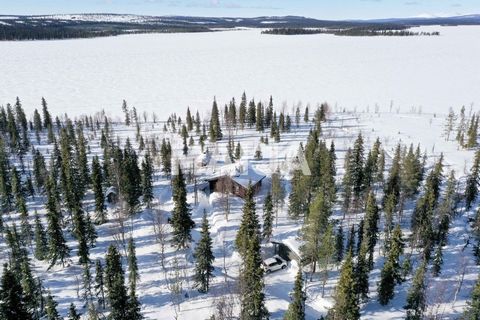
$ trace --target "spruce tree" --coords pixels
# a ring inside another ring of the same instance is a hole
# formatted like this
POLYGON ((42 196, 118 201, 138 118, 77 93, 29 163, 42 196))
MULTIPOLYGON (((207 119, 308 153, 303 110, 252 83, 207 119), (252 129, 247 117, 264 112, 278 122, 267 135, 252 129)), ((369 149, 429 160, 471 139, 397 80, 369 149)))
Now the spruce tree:
POLYGON ((471 208, 472 204, 476 199, 478 194, 478 188, 480 169, 480 150, 477 150, 475 154, 473 165, 467 178, 465 193, 465 198, 467 210, 471 208))
POLYGON ((322 192, 319 192, 315 197, 309 209, 309 214, 305 222, 301 231, 301 237, 303 241, 303 244, 300 249, 302 254, 302 259, 308 264, 312 264, 312 277, 314 272, 315 273, 318 260, 319 252, 322 242, 322 237, 328 226, 328 220, 331 214, 331 209, 322 192))
POLYGON ((253 236, 248 239, 243 257, 244 259, 244 264, 240 271, 240 318, 246 320, 265 320, 269 318, 269 313, 265 305, 265 300, 263 276, 263 269, 261 268, 262 260, 260 253, 260 244, 258 236, 253 236))
POLYGON ((394 290, 395 284, 402 282, 402 273, 400 261, 400 257, 403 252, 403 248, 402 233, 399 225, 397 225, 393 231, 392 237, 390 241, 388 255, 384 265, 381 272, 381 279, 378 285, 378 299, 381 305, 387 305, 394 296, 394 290))
POLYGON ((140 203, 139 198, 142 194, 141 183, 141 173, 138 164, 137 155, 132 146, 128 138, 124 150, 122 165, 120 191, 127 206, 127 211, 129 215, 133 215, 137 210, 140 203))
POLYGON ((153 194, 153 180, 152 182, 153 174, 153 166, 151 157, 149 152, 147 152, 143 161, 142 162, 142 186, 143 202, 147 205, 147 209, 151 207, 151 203, 154 197, 153 194))
POLYGON ((306 294, 303 288, 303 282, 302 271, 299 267, 295 281, 294 286, 293 293, 291 298, 292 300, 289 305, 288 309, 284 317, 284 320, 305 320, 305 306, 306 294))
POLYGON ((210 280, 213 275, 213 262, 215 258, 212 251, 212 240, 210 234, 208 221, 206 211, 204 211, 201 234, 200 239, 195 249, 194 256, 196 260, 195 265, 194 285, 200 292, 205 293, 209 291, 210 280))
POLYGON ((340 225, 337 231, 336 236, 336 246, 335 244, 336 252, 336 259, 337 263, 339 263, 343 260, 344 252, 344 236, 343 227, 340 225))
POLYGON ((30 313, 34 314, 38 313, 39 305, 38 296, 41 296, 41 293, 38 287, 36 279, 34 278, 32 270, 30 264, 30 259, 24 258, 21 263, 21 267, 20 282, 24 295, 24 299, 27 307, 27 309, 30 313))
POLYGON ((480 319, 480 275, 476 282, 472 292, 470 301, 467 302, 467 307, 462 318, 462 319, 469 320, 475 320, 480 319))
POLYGON ((254 192, 253 188, 250 183, 247 189, 246 193, 243 207, 242 212, 242 217, 239 229, 236 236, 235 244, 241 256, 245 259, 250 240, 253 238, 260 238, 260 229, 257 215, 255 209, 255 203, 253 197, 254 192))
POLYGON ((212 107, 210 123, 209 128, 209 134, 210 140, 211 142, 215 142, 222 139, 222 133, 220 123, 218 106, 217 105, 216 99, 215 98, 212 107))
POLYGON ((57 310, 57 305, 59 304, 55 301, 50 292, 49 292, 47 296, 46 307, 45 305, 46 319, 49 320, 62 320, 57 310))
POLYGON ((23 289, 19 282, 18 278, 10 268, 5 263, 0 283, 0 318, 7 320, 18 320, 22 319, 28 320, 33 318, 28 309, 25 299, 23 289))
POLYGON ((103 308, 105 308, 105 296, 104 285, 105 287, 104 278, 104 270, 102 264, 100 260, 96 260, 95 275, 95 294, 97 298, 98 304, 103 308))
POLYGON ((107 219, 105 209, 105 196, 103 190, 103 181, 102 170, 99 161, 98 156, 95 156, 92 161, 92 184, 94 195, 95 201, 95 205, 96 221, 100 224, 105 223, 107 219))
POLYGON ((268 242, 272 236, 273 232, 273 211, 272 194, 269 192, 266 197, 263 209, 263 223, 262 238, 266 240, 268 242))
POLYGON ((138 267, 136 255, 135 243, 132 237, 130 237, 128 241, 127 250, 128 255, 127 257, 128 265, 129 277, 129 281, 130 287, 135 289, 137 284, 137 281, 140 279, 138 267))
POLYGON ((108 249, 106 257, 105 276, 105 283, 109 304, 110 302, 111 311, 108 319, 114 320, 121 319, 128 319, 128 303, 129 301, 124 281, 124 272, 122 267, 120 254, 114 245, 110 245, 108 249))
POLYGON ((56 193, 56 186, 53 178, 51 175, 47 183, 47 204, 46 202, 48 229, 47 227, 48 241, 48 258, 50 262, 50 268, 58 262, 60 262, 64 267, 66 259, 68 259, 70 250, 67 245, 61 227, 61 213, 59 209, 58 199, 56 193))
POLYGON ((367 199, 364 228, 364 232, 363 233, 365 237, 368 255, 367 259, 369 270, 373 270, 373 259, 375 247, 377 242, 378 232, 379 210, 377 206, 374 193, 370 192, 367 199))
POLYGON ((68 320, 80 320, 80 316, 81 316, 77 311, 75 306, 72 302, 69 307, 68 320))
POLYGON ((179 163, 178 166, 178 173, 174 177, 172 183, 172 194, 174 205, 171 221, 173 229, 173 238, 172 240, 175 246, 179 248, 187 248, 189 243, 191 240, 191 231, 195 224, 191 217, 190 206, 187 202, 187 194, 184 176, 179 163))
POLYGON ((325 287, 327 283, 329 275, 329 269, 331 266, 333 261, 335 261, 335 255, 336 247, 335 249, 336 242, 335 244, 334 228, 332 223, 328 223, 328 224, 321 236, 320 246, 318 250, 318 264, 322 271, 321 275, 322 281, 322 298, 325 294, 325 287))
POLYGON ((87 228, 86 225, 83 211, 80 209, 76 209, 73 215, 73 220, 74 228, 73 233, 78 242, 78 251, 77 253, 79 257, 79 262, 81 265, 90 263, 89 252, 87 228))
POLYGON ((413 282, 408 292, 407 297, 407 303, 404 308, 406 309, 406 320, 419 320, 423 319, 423 314, 426 307, 426 289, 425 278, 426 264, 424 261, 418 268, 413 279, 413 282))
POLYGON ((241 98, 241 102, 239 108, 239 121, 240 127, 243 131, 247 118, 247 107, 246 109, 247 102, 246 95, 244 91, 241 98))
POLYGON ((337 285, 335 293, 335 303, 332 312, 335 319, 355 320, 360 318, 359 302, 356 291, 356 283, 352 258, 352 253, 349 251, 342 266, 340 273, 340 278, 337 285))
POLYGON ((83 283, 83 288, 82 297, 85 302, 85 306, 86 305, 92 301, 93 294, 92 289, 92 279, 90 269, 90 265, 89 263, 85 263, 84 265, 83 263, 83 273, 82 277, 83 283))
POLYGON ((127 250, 128 254, 128 258, 129 282, 128 310, 128 319, 135 320, 143 319, 143 316, 141 314, 141 305, 136 294, 136 290, 137 282, 139 278, 137 261, 135 249, 135 244, 132 238, 130 238, 128 244, 127 250))

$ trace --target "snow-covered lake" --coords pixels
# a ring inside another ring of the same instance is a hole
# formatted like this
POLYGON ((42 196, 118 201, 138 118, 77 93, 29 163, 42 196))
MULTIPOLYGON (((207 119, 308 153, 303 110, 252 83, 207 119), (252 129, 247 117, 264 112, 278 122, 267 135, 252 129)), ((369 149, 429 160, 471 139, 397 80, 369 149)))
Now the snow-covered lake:
POLYGON ((122 98, 141 111, 154 111, 162 117, 171 112, 185 110, 186 106, 203 111, 209 111, 214 94, 222 104, 234 96, 238 98, 245 89, 248 95, 264 98, 272 94, 277 104, 287 101, 289 107, 298 101, 314 103, 326 101, 341 108, 373 109, 377 103, 381 110, 389 110, 392 101, 395 109, 407 112, 414 106, 426 112, 445 112, 451 105, 458 110, 461 105, 480 104, 480 27, 430 27, 424 29, 441 31, 440 37, 337 37, 329 35, 287 36, 260 35, 260 30, 234 31, 198 34, 150 34, 79 40, 17 42, 0 42, 0 105, 12 102, 19 95, 28 113, 39 106, 41 96, 45 97, 53 114, 67 112, 71 115, 94 112, 102 108, 111 113, 120 112, 122 98))

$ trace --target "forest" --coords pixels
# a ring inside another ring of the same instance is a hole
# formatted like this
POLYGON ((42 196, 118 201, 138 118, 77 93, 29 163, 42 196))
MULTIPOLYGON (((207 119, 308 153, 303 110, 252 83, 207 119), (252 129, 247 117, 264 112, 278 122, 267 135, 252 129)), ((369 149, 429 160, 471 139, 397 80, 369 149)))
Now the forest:
POLYGON ((262 34, 283 35, 297 35, 320 34, 332 34, 338 36, 439 36, 440 32, 416 32, 408 30, 404 27, 394 27, 389 28, 386 26, 376 26, 372 27, 357 27, 341 29, 331 29, 327 28, 323 29, 305 28, 281 28, 269 29, 262 31, 262 34))
MULTIPOLYGON (((452 108, 445 119, 444 138, 476 154, 465 177, 449 170, 442 153, 432 159, 419 145, 397 143, 392 154, 379 136, 370 146, 362 133, 357 133, 342 154, 336 145, 338 138, 329 135, 336 113, 327 103, 294 107, 291 112, 275 106, 272 97, 263 102, 250 99, 243 93, 238 103, 234 98, 223 106, 214 99, 210 113, 204 118, 187 108, 184 118, 173 112, 166 121, 155 114, 141 113, 124 100, 117 118, 109 117, 103 111, 70 119, 67 114, 55 116, 50 114, 46 99, 42 99, 39 108, 27 117, 20 99, 0 108, 0 232, 1 258, 4 263, 0 281, 0 319, 140 319, 147 318, 145 304, 151 303, 140 286, 150 279, 142 268, 147 258, 138 254, 138 248, 144 248, 145 236, 154 235, 155 264, 160 269, 148 286, 154 286, 159 278, 166 281, 161 285, 167 298, 153 297, 173 310, 176 318, 182 318, 183 307, 193 295, 209 302, 209 319, 269 319, 272 315, 267 306, 266 282, 269 277, 262 266, 264 251, 279 230, 278 216, 284 211, 288 228, 296 227, 301 259, 289 263, 297 268, 287 308, 280 319, 307 319, 307 303, 312 301, 306 286, 315 287, 319 294, 312 300, 331 299, 333 305, 322 312, 321 319, 360 319, 363 306, 373 301, 390 307, 402 288, 408 291, 402 305, 406 319, 442 318, 440 311, 432 312, 427 294, 429 280, 442 278, 444 270, 444 250, 450 244, 452 222, 470 213, 468 242, 465 247, 480 264, 480 213, 477 209, 480 157, 478 145, 479 114, 468 112, 463 107, 457 114, 452 108), (201 181, 213 167, 240 164, 246 157, 256 166, 268 161, 267 149, 295 136, 298 150, 289 168, 276 164, 260 194, 255 194, 251 183, 243 200, 230 194, 201 194, 201 181), (227 271, 226 239, 220 244, 212 235, 219 220, 227 220, 233 231, 231 260, 241 261, 236 271, 227 271), (68 298, 53 294, 45 273, 63 275, 78 281, 75 297, 68 298), (189 161, 207 152, 226 160, 197 165, 189 161), (201 204, 201 197, 209 197, 219 214, 215 219, 201 204), (137 232, 147 215, 151 217, 148 234, 137 232), (247 135, 257 148, 248 148, 240 135, 247 135), (214 301, 204 298, 216 293, 214 301), (371 280, 377 273, 378 283, 371 280), (239 220, 233 219, 237 210, 239 220)), ((477 281, 461 318, 476 319, 480 317, 480 281, 477 281)))

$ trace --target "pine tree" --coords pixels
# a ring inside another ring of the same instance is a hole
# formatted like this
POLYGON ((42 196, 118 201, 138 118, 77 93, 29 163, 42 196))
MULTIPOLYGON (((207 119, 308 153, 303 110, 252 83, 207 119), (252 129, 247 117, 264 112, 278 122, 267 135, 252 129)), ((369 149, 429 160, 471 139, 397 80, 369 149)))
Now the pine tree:
POLYGON ((467 178, 465 193, 465 197, 466 205, 467 209, 470 209, 472 204, 476 200, 478 193, 478 187, 480 171, 480 150, 477 150, 475 154, 473 165, 467 178))
POLYGON ((193 129, 193 120, 190 110, 189 106, 187 109, 186 122, 188 131, 192 131, 193 129))
POLYGON ((247 122, 250 129, 256 122, 256 105, 254 100, 251 100, 248 106, 247 117, 247 122))
POLYGON ((151 208, 151 203, 154 197, 153 194, 153 183, 152 179, 153 175, 153 166, 150 154, 151 153, 147 152, 143 161, 142 162, 142 188, 143 200, 145 204, 146 202, 147 208, 151 208))
POLYGON ((187 201, 187 195, 185 181, 180 164, 178 164, 178 173, 174 177, 172 183, 174 208, 172 214, 171 222, 173 229, 173 243, 179 248, 186 248, 191 240, 191 230, 195 225, 191 217, 190 207, 187 201))
POLYGON ((50 262, 50 267, 54 265, 59 261, 64 266, 66 259, 68 259, 70 250, 67 245, 62 231, 60 222, 61 218, 61 214, 58 207, 58 195, 56 195, 56 186, 53 178, 51 175, 47 183, 47 201, 46 205, 48 226, 47 230, 48 238, 48 258, 50 262))
POLYGON ((35 209, 35 229, 34 233, 35 241, 35 249, 34 254, 35 258, 39 260, 43 260, 47 258, 48 256, 48 244, 46 234, 37 212, 35 209))
POLYGON ((238 142, 236 147, 235 150, 235 158, 236 160, 240 160, 242 156, 242 150, 239 142, 238 142))
POLYGON ((18 320, 22 319, 28 320, 33 318, 29 312, 26 303, 22 287, 19 282, 18 277, 16 277, 13 271, 5 264, 4 267, 2 277, 0 281, 0 318, 7 320, 18 320))
POLYGON ((99 224, 105 223, 107 219, 105 209, 105 196, 103 190, 103 185, 102 187, 103 181, 102 170, 97 156, 95 156, 92 161, 92 183, 95 201, 95 211, 97 215, 96 220, 99 224))
POLYGON ((337 231, 336 236, 336 246, 335 244, 336 252, 336 260, 339 264, 343 259, 344 255, 344 236, 343 227, 340 225, 337 231))
POLYGON ((439 276, 441 272, 441 267, 443 263, 443 258, 442 245, 440 244, 436 247, 433 258, 432 271, 432 275, 435 277, 439 276))
POLYGON ((40 143, 40 133, 42 130, 43 129, 41 116, 40 115, 37 109, 34 110, 33 122, 33 126, 35 131, 37 142, 39 145, 40 143))
POLYGON ((397 225, 393 232, 392 238, 390 241, 388 255, 385 263, 382 269, 381 274, 381 279, 378 285, 378 298, 381 305, 387 305, 394 296, 394 288, 396 283, 400 283, 402 280, 402 273, 400 261, 400 257, 403 252, 403 248, 402 233, 399 225, 397 225))
POLYGON ((419 320, 423 319, 423 314, 426 307, 426 300, 425 293, 426 295, 425 273, 426 265, 424 261, 417 270, 413 279, 413 282, 408 292, 407 297, 407 303, 404 308, 406 309, 406 320, 419 320))
POLYGON ((243 92, 240 105, 239 108, 239 119, 240 127, 243 131, 247 118, 247 107, 246 109, 247 101, 245 92, 243 92))
POLYGON ((143 315, 141 313, 141 306, 140 302, 137 297, 135 288, 131 287, 130 290, 129 294, 128 301, 127 319, 132 320, 139 320, 143 319, 143 315))
POLYGON ((329 269, 335 259, 335 244, 336 246, 335 240, 333 224, 329 222, 326 228, 321 237, 320 245, 318 251, 318 264, 322 271, 322 276, 321 274, 322 282, 322 298, 325 294, 325 287, 327 283, 329 275, 329 269))
POLYGON ((354 144, 350 158, 349 163, 349 170, 352 187, 354 198, 354 202, 357 203, 360 201, 360 196, 364 189, 364 151, 363 138, 361 134, 359 134, 354 144))
POLYGON ((58 304, 53 298, 50 292, 49 291, 47 298, 45 309, 46 313, 46 319, 49 320, 62 320, 57 310, 57 306, 58 304))
POLYGON ((269 192, 266 197, 263 209, 263 223, 262 238, 266 240, 268 242, 272 236, 273 230, 273 209, 272 198, 272 194, 269 192))
POLYGON ((306 293, 304 292, 303 285, 302 271, 300 267, 295 280, 294 287, 292 296, 292 300, 289 305, 288 309, 284 317, 284 320, 305 320, 305 307, 306 293))
POLYGON ((467 136, 467 142, 465 146, 467 148, 473 148, 477 146, 478 130, 479 120, 479 116, 478 116, 474 114, 471 119, 469 129, 468 127, 467 136))
POLYGON ((136 294, 136 286, 139 279, 137 260, 135 250, 135 244, 132 238, 129 239, 127 250, 128 252, 128 260, 129 280, 128 315, 128 319, 135 320, 143 319, 143 316, 141 314, 141 307, 140 303, 136 294))
POLYGON ((261 267, 262 259, 260 253, 260 244, 258 236, 252 236, 247 241, 246 248, 243 256, 244 260, 244 264, 240 272, 240 318, 246 320, 264 320, 268 319, 269 315, 268 311, 265 305, 265 300, 263 276, 263 270, 261 267))
POLYGON ((21 263, 20 283, 24 294, 24 298, 28 311, 33 314, 37 314, 39 310, 39 305, 38 296, 41 296, 41 292, 38 288, 37 281, 34 277, 30 264, 30 259, 25 257, 21 263))
POLYGON ((368 238, 364 238, 361 242, 361 247, 358 253, 357 259, 355 267, 356 285, 356 292, 359 297, 361 301, 367 301, 368 297, 369 287, 369 272, 370 270, 368 264, 368 260, 367 256, 368 250, 368 238))
POLYGON ((332 311, 335 319, 355 320, 360 318, 359 303, 356 291, 356 283, 352 258, 352 254, 350 251, 346 257, 340 272, 340 278, 337 285, 335 293, 335 303, 332 311))
POLYGON ((135 243, 132 237, 130 237, 128 241, 127 250, 128 255, 127 257, 128 265, 129 277, 129 281, 130 287, 135 289, 138 281, 140 277, 139 275, 136 254, 135 243))
POLYGON ((200 239, 195 249, 194 255, 196 260, 195 267, 195 276, 194 274, 195 287, 198 288, 199 292, 205 293, 208 292, 210 283, 210 278, 213 277, 213 272, 214 268, 212 264, 215 258, 212 251, 212 240, 210 236, 209 226, 207 216, 205 210, 204 213, 201 234, 200 239))
POLYGON ((69 307, 68 320, 80 320, 80 316, 81 316, 77 311, 75 306, 72 302, 69 307))
POLYGON ((472 292, 471 295, 471 300, 467 302, 467 307, 462 318, 462 319, 469 320, 475 320, 480 319, 480 275, 476 282, 472 292))
POLYGON ((222 139, 222 133, 220 123, 218 106, 217 105, 216 99, 215 98, 212 106, 211 117, 209 128, 209 132, 210 140, 211 142, 215 142, 222 139))
POLYGON ((236 235, 235 244, 241 256, 245 258, 249 244, 249 241, 253 238, 258 238, 259 241, 260 233, 260 228, 257 215, 255 209, 255 203, 253 197, 254 192, 253 187, 249 185, 246 192, 244 203, 242 211, 242 217, 240 225, 239 230, 236 235))
POLYGON ((122 163, 120 191, 126 204, 128 215, 134 215, 140 203, 139 198, 142 194, 141 183, 141 173, 138 164, 137 155, 130 143, 128 137, 123 154, 123 159, 122 163))
POLYGON ((0 193, 1 209, 3 213, 10 211, 12 207, 13 201, 11 186, 11 178, 9 172, 10 163, 9 162, 9 157, 6 151, 5 141, 0 137, 0 193))
POLYGON ((78 250, 79 262, 81 265, 90 263, 89 253, 89 249, 87 236, 87 229, 86 225, 83 211, 80 209, 76 209, 73 215, 73 220, 74 228, 73 233, 75 237, 78 241, 78 250))
POLYGON ((379 210, 376 203, 374 193, 370 192, 367 199, 364 228, 363 234, 365 235, 368 257, 367 259, 369 270, 373 270, 373 258, 374 254, 375 246, 377 242, 378 234, 378 230, 379 210))
POLYGON ((85 263, 84 265, 83 263, 83 278, 83 288, 82 297, 85 302, 85 306, 86 305, 91 302, 93 294, 92 289, 92 280, 90 270, 90 265, 89 263, 85 263))
POLYGON ((108 249, 106 257, 105 276, 105 287, 106 285, 108 299, 110 303, 111 309, 109 319, 113 320, 120 319, 128 319, 128 301, 129 301, 124 281, 124 273, 121 262, 121 257, 115 246, 111 245, 108 249))
POLYGON ((301 247, 302 258, 306 264, 313 264, 312 269, 312 277, 315 272, 320 248, 322 244, 322 237, 328 226, 328 220, 331 214, 331 209, 322 192, 319 192, 316 196, 310 206, 308 216, 301 231, 301 237, 304 243, 301 247))
POLYGON ((451 132, 453 131, 455 123, 456 123, 457 117, 455 114, 455 113, 452 108, 449 108, 449 112, 447 116, 445 127, 446 142, 447 141, 449 141, 451 132))
POLYGON ((130 126, 130 113, 128 109, 127 102, 124 100, 123 99, 122 106, 122 111, 124 112, 125 120, 125 124, 126 126, 130 126))
POLYGON ((96 260, 95 275, 95 294, 97 298, 98 304, 103 308, 105 308, 105 296, 104 285, 105 287, 104 278, 104 272, 102 264, 100 260, 96 260))

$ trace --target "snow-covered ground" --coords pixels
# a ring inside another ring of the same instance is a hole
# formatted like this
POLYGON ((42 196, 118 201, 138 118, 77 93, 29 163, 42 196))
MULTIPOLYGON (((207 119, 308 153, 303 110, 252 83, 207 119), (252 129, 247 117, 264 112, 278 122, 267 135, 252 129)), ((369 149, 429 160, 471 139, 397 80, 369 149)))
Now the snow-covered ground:
POLYGON ((441 31, 439 37, 338 37, 331 35, 282 36, 261 35, 259 30, 249 30, 194 34, 160 34, 128 35, 110 38, 52 41, 12 42, 0 42, 0 69, 3 75, 0 80, 0 104, 14 101, 15 96, 21 97, 28 112, 39 106, 41 97, 46 98, 53 113, 67 112, 71 115, 94 112, 101 108, 112 114, 119 112, 123 98, 139 109, 160 114, 189 107, 209 111, 214 93, 222 101, 239 96, 244 89, 251 96, 267 98, 270 94, 280 102, 286 101, 289 106, 301 100, 305 104, 327 101, 332 105, 360 110, 377 105, 384 111, 388 111, 391 105, 404 111, 421 107, 423 111, 445 113, 450 106, 458 107, 480 102, 480 58, 480 26, 453 27, 423 27, 427 31, 441 31))
MULTIPOLYGON (((190 250, 176 252, 167 244, 165 254, 165 269, 161 267, 160 246, 155 237, 153 222, 157 212, 165 216, 172 208, 170 182, 157 171, 155 182, 155 210, 144 210, 132 219, 125 220, 127 232, 135 239, 139 263, 140 279, 137 292, 142 303, 142 311, 146 319, 165 320, 174 318, 176 309, 179 319, 206 319, 213 313, 215 301, 230 291, 226 284, 234 285, 241 263, 233 243, 240 221, 243 201, 239 198, 231 197, 229 216, 225 215, 222 196, 217 193, 207 195, 200 193, 198 206, 193 206, 193 217, 198 226, 193 233, 194 240, 198 239, 200 223, 204 208, 208 213, 215 257, 215 277, 209 294, 200 294, 193 289, 191 279, 193 264, 190 250), (189 295, 174 299, 170 292, 167 278, 172 276, 175 256, 178 260, 182 275, 186 276, 182 289, 189 295), (176 307, 172 301, 179 302, 176 307)), ((473 151, 461 151, 455 142, 446 142, 443 136, 444 117, 431 114, 385 112, 380 113, 370 112, 347 113, 334 112, 323 128, 324 139, 335 142, 337 150, 337 169, 341 175, 345 151, 352 143, 360 131, 365 137, 366 146, 370 147, 378 136, 389 155, 398 142, 419 144, 429 155, 428 162, 432 163, 443 151, 448 169, 455 169, 459 178, 465 175, 465 168, 469 169, 472 163, 473 151)), ((429 313, 440 313, 443 319, 450 319, 462 312, 478 273, 470 246, 465 248, 468 229, 468 214, 461 214, 451 225, 449 243, 444 249, 444 263, 440 277, 428 280, 429 313), (466 275, 461 287, 459 284, 463 271, 466 275)), ((259 143, 259 133, 249 129, 236 131, 234 136, 235 142, 241 142, 243 153, 242 162, 250 164, 268 176, 278 167, 282 170, 288 191, 289 165, 296 154, 300 143, 305 143, 311 124, 302 123, 299 128, 293 127, 291 133, 283 134, 281 142, 262 146, 263 160, 254 160, 253 155, 259 143)), ((65 315, 70 302, 75 302, 78 308, 83 307, 77 291, 81 290, 81 268, 77 265, 76 241, 69 235, 69 245, 72 249, 72 265, 66 268, 56 267, 48 272, 45 264, 35 262, 35 270, 58 301, 61 313, 65 315)), ((403 307, 411 279, 396 288, 396 298, 385 308, 376 303, 376 285, 383 262, 382 257, 376 257, 375 267, 370 276, 370 300, 362 308, 362 318, 367 319, 402 319, 405 315, 403 307)), ((289 296, 297 269, 296 263, 292 262, 287 269, 265 276, 267 304, 272 319, 281 319, 288 306, 289 296)), ((325 314, 334 302, 332 296, 338 276, 338 268, 333 268, 326 286, 325 298, 321 293, 321 284, 317 275, 312 282, 307 282, 307 319, 316 319, 325 314)), ((185 158, 182 154, 182 140, 177 134, 163 133, 163 123, 142 125, 142 136, 160 140, 164 137, 171 139, 175 157, 187 168, 201 154, 198 144, 190 148, 189 155, 185 158)), ((279 212, 273 238, 298 248, 298 232, 301 222, 288 219, 286 204, 279 212)), ((103 258, 109 244, 114 243, 118 229, 115 215, 110 207, 110 222, 97 227, 98 236, 97 247, 91 250, 91 259, 103 258)), ((220 168, 226 156, 226 140, 210 146, 214 161, 206 168, 196 168, 199 177, 211 174, 212 170, 220 168)), ((256 197, 257 213, 261 220, 263 199, 270 186, 270 177, 266 178, 260 192, 256 197)), ((128 136, 134 141, 135 131, 133 127, 127 128, 122 125, 115 125, 114 132, 123 142, 128 136)), ((44 214, 41 197, 29 202, 29 209, 36 208, 40 214, 44 214)), ((90 144, 90 156, 102 153, 96 138, 90 144)), ((93 210, 91 195, 84 201, 89 211, 93 210)), ((44 144, 38 148, 48 157, 47 149, 52 148, 44 144)), ((5 259, 6 251, 2 243, 0 260, 5 259)), ((411 212, 411 203, 405 212, 406 218, 411 212)), ((189 192, 189 202, 193 203, 193 193, 189 192)))

